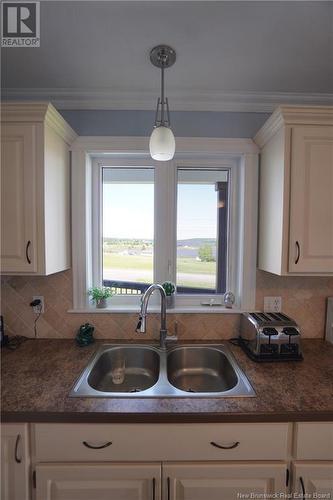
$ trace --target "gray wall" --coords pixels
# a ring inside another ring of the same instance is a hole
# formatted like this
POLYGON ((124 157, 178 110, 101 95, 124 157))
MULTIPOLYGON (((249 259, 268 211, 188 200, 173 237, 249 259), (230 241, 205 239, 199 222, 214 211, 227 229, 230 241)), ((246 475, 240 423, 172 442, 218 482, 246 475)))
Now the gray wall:
MULTIPOLYGON (((172 128, 177 137, 213 137, 236 138, 252 138, 269 116, 267 113, 211 112, 176 112, 171 112, 172 128)), ((113 136, 149 136, 152 130, 155 115, 154 111, 116 110, 59 110, 66 120, 79 135, 90 136, 108 135, 113 136)))

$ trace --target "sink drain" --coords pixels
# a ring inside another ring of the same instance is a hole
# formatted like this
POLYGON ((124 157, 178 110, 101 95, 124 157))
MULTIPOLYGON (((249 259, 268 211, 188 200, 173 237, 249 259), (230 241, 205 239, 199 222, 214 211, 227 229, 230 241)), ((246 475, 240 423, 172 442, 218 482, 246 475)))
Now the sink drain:
POLYGON ((134 393, 141 392, 141 389, 137 388, 133 388, 128 391, 130 393, 134 393))
POLYGON ((187 392, 193 393, 197 392, 191 388, 189 388, 188 387, 187 392))

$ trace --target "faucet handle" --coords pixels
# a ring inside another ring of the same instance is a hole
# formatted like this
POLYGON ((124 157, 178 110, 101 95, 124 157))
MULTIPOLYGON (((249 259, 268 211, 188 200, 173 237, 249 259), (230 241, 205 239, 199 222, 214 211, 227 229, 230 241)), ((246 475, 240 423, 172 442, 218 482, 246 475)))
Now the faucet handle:
POLYGON ((168 335, 168 340, 172 341, 173 340, 178 340, 178 321, 175 321, 174 326, 174 333, 172 335, 168 335))
POLYGON ((167 334, 165 340, 167 341, 165 342, 173 341, 177 341, 178 339, 178 323, 179 322, 175 321, 174 328, 174 334, 167 334))
POLYGON ((176 341, 178 340, 178 336, 174 335, 167 334, 166 338, 165 339, 166 342, 176 341))

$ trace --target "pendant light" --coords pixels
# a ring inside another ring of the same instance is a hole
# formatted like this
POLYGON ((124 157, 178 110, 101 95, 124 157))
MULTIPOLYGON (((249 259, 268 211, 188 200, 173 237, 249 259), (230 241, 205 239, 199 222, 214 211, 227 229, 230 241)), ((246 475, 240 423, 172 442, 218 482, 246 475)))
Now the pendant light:
POLYGON ((174 135, 170 127, 170 118, 168 100, 165 96, 164 87, 164 70, 172 66, 176 59, 176 52, 171 47, 164 45, 159 45, 151 50, 150 55, 150 60, 153 65, 161 69, 161 96, 158 98, 156 111, 154 128, 150 138, 149 144, 150 154, 153 159, 161 161, 167 161, 172 159, 175 153, 175 140, 174 135))

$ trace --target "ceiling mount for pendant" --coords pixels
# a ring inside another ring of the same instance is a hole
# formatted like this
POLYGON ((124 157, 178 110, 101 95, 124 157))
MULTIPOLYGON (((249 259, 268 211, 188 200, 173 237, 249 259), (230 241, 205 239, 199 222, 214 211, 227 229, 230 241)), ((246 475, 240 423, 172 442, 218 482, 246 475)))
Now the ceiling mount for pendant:
POLYGON ((150 60, 153 65, 159 68, 169 68, 175 63, 176 59, 176 51, 169 46, 165 45, 158 45, 151 50, 150 55, 150 60))

